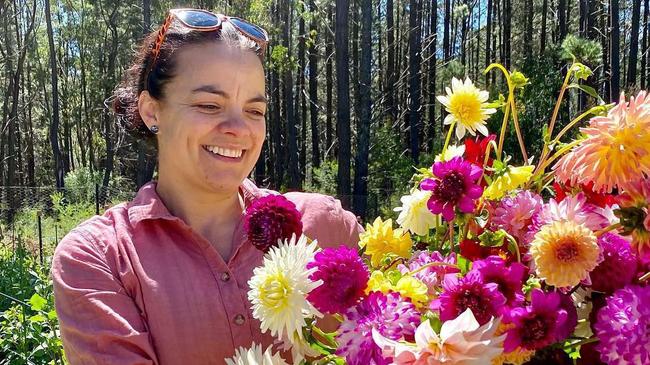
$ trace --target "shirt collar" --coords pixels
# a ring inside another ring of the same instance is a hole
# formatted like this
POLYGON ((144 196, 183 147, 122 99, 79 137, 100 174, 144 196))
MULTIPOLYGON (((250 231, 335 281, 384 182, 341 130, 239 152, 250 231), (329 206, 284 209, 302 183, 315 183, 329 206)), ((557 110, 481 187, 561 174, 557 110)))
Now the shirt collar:
MULTIPOLYGON (((151 181, 140 188, 134 199, 130 201, 127 205, 129 220, 134 227, 141 221, 146 220, 165 219, 172 220, 179 219, 170 212, 156 191, 157 181, 151 181)), ((243 198, 245 207, 247 207, 257 198, 263 196, 268 195, 269 191, 258 188, 250 179, 245 179, 239 187, 239 191, 243 198)))

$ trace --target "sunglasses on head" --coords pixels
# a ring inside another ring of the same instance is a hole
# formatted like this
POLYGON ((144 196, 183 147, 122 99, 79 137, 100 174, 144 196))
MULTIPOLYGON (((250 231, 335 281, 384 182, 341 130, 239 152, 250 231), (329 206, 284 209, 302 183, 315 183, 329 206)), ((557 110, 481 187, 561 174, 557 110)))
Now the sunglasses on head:
POLYGON ((149 74, 155 65, 157 60, 168 29, 174 19, 176 19, 184 26, 191 29, 199 31, 212 31, 220 29, 224 22, 229 22, 243 35, 257 43, 264 52, 269 41, 268 33, 262 28, 243 19, 220 14, 216 14, 206 10, 198 9, 173 9, 169 10, 168 15, 160 29, 154 46, 152 60, 145 74, 145 90, 149 74))

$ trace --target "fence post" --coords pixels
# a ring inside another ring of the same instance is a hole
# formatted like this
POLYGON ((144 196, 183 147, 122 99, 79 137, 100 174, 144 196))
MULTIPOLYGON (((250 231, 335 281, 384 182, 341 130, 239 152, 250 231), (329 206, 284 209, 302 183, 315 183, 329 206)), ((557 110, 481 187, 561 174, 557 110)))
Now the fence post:
POLYGON ((99 215, 99 184, 95 184, 95 206, 96 214, 99 215))
POLYGON ((39 246, 39 250, 40 264, 43 265, 43 251, 42 232, 42 227, 41 216, 40 211, 37 216, 38 230, 39 246))

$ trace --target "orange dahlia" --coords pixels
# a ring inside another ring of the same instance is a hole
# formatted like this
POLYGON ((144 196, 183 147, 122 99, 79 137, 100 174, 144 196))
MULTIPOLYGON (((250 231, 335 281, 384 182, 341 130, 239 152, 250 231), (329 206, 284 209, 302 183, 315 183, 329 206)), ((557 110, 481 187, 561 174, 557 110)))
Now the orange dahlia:
POLYGON ((534 260, 537 274, 549 284, 558 287, 568 287, 577 285, 588 276, 589 272, 597 266, 600 254, 600 248, 597 243, 597 239, 593 232, 583 225, 570 221, 557 221, 546 225, 536 234, 530 248, 530 252, 534 260))
POLYGON ((587 137, 570 152, 561 158, 553 168, 559 181, 569 182, 573 185, 593 183, 593 191, 610 193, 614 187, 621 188, 637 180, 645 174, 650 174, 650 106, 650 96, 645 91, 641 91, 627 103, 623 93, 618 104, 608 112, 607 116, 599 116, 591 119, 588 126, 579 130, 587 137))

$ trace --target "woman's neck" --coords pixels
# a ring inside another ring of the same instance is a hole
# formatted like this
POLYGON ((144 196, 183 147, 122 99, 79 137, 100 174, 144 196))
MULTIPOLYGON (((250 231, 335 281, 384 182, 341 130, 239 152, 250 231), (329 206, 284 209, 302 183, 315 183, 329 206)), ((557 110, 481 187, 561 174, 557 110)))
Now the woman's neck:
POLYGON ((231 247, 231 238, 236 224, 240 218, 244 207, 238 191, 220 194, 198 189, 188 189, 187 185, 171 180, 159 179, 157 184, 156 191, 169 211, 175 216, 181 219, 193 229, 213 244, 221 254, 228 253, 231 247))

